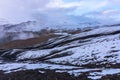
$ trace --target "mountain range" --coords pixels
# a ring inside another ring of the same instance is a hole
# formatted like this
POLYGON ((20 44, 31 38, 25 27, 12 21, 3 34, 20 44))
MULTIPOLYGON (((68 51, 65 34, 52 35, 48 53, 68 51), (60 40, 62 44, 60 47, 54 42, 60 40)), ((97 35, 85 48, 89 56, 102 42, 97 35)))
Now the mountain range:
MULTIPOLYGON (((69 77, 69 79, 64 79, 68 77, 63 78, 63 80, 80 80, 80 78, 84 80, 119 80, 120 76, 120 48, 119 50, 120 44, 120 28, 119 24, 111 25, 106 25, 93 27, 89 27, 81 29, 72 30, 72 31, 64 29, 59 30, 53 29, 43 29, 43 34, 40 34, 40 30, 36 31, 36 30, 29 29, 29 25, 30 25, 34 26, 34 22, 27 22, 23 23, 22 23, 15 25, 4 25, 0 26, 4 28, 1 29, 2 34, 3 32, 5 33, 1 39, 7 35, 8 33, 11 37, 11 33, 13 35, 11 41, 10 39, 0 46, 0 70, 4 72, 1 72, 1 75, 9 75, 13 80, 16 79, 12 76, 16 75, 19 79, 18 75, 23 75, 18 73, 24 73, 24 74, 28 71, 28 74, 30 74, 29 72, 41 73, 40 74, 36 74, 39 79, 43 76, 52 73, 56 74, 56 77, 52 75, 48 75, 48 78, 44 77, 43 80, 60 80, 59 76, 64 77, 60 74, 65 74, 72 77, 69 77), (25 36, 21 39, 19 35, 22 35, 25 34, 25 36), (31 34, 33 35, 34 32, 34 36, 30 37, 32 36, 26 35, 26 34, 31 34), (19 38, 14 38, 17 36, 19 36, 19 38), (53 76, 53 78, 50 77, 53 76)), ((30 80, 27 78, 31 76, 30 75, 24 77, 25 79, 26 80, 30 80)), ((37 79, 33 78, 36 80, 39 80, 37 79)))

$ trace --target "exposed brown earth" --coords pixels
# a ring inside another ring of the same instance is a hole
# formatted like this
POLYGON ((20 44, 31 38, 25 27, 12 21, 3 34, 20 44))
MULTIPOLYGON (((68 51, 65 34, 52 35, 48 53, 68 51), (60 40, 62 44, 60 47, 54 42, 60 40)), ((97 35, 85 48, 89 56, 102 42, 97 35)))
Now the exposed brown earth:
POLYGON ((4 50, 9 49, 14 49, 23 48, 35 45, 36 44, 37 44, 41 43, 46 42, 50 39, 53 38, 58 37, 58 35, 52 34, 46 34, 44 35, 39 36, 41 37, 27 39, 25 40, 19 40, 11 41, 7 43, 0 45, 0 49, 6 49, 4 50))
MULTIPOLYGON (((57 35, 53 33, 57 33, 58 32, 59 34, 59 31, 57 30, 52 29, 48 30, 47 29, 43 29, 39 32, 35 32, 37 33, 31 32, 29 32, 29 33, 31 33, 40 35, 38 36, 40 37, 31 38, 23 40, 17 40, 9 41, 9 39, 6 43, 0 44, 0 49, 6 49, 4 50, 13 49, 24 48, 32 46, 36 44, 43 43, 43 42, 47 42, 49 39, 54 38, 61 36, 63 35, 57 35)), ((79 29, 75 30, 62 30, 60 33, 61 33, 76 34, 81 33, 79 32, 83 32, 79 29)), ((10 34, 20 34, 18 33, 7 33, 10 34)), ((28 32, 27 33, 26 31, 27 34, 28 32)))

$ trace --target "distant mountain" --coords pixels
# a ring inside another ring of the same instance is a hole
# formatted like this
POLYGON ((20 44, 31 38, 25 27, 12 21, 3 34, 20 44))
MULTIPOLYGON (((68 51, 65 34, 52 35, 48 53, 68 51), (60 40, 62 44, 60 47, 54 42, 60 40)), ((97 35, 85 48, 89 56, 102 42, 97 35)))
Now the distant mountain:
POLYGON ((25 22, 18 24, 8 24, 8 23, 0 25, 0 43, 3 43, 8 42, 14 40, 18 40, 31 38, 36 37, 39 35, 35 33, 36 29, 38 31, 40 31, 35 28, 36 26, 35 22, 33 21, 27 21, 29 22, 25 22))
POLYGON ((71 16, 66 16, 64 19, 60 18, 58 19, 56 16, 54 19, 50 19, 49 21, 49 17, 47 20, 45 20, 29 21, 20 23, 18 24, 11 24, 4 20, 0 20, 0 29, 1 27, 0 31, 3 32, 29 32, 27 31, 37 32, 41 30, 42 29, 67 29, 65 30, 70 29, 82 28, 91 27, 100 26, 104 25, 104 24, 97 20, 92 19, 87 17, 77 16, 73 16, 69 15, 71 16))
POLYGON ((45 25, 41 24, 41 21, 30 21, 24 22, 17 24, 11 24, 9 23, 5 20, 4 19, 0 19, 0 44, 3 43, 4 43, 15 40, 23 40, 31 38, 39 37, 42 34, 47 33, 51 33, 53 30, 53 34, 60 35, 69 35, 69 32, 76 33, 76 31, 77 29, 79 33, 82 29, 82 31, 87 30, 95 29, 97 27, 104 26, 108 26, 104 24, 103 24, 98 21, 90 19, 86 17, 78 16, 80 17, 76 16, 66 16, 66 17, 63 21, 62 19, 50 20, 48 19, 46 23, 44 21, 45 25))
POLYGON ((69 15, 71 16, 66 16, 63 20, 62 18, 58 19, 55 19, 51 20, 53 19, 49 20, 49 18, 46 22, 45 26, 52 28, 61 29, 61 28, 64 29, 74 29, 79 28, 92 27, 97 26, 104 25, 104 24, 97 20, 91 19, 87 17, 77 16, 73 16, 69 15))
MULTIPOLYGON (((57 35, 64 35, 68 34, 68 36, 70 32, 70 34, 72 33, 76 33, 75 31, 77 30, 78 33, 81 29, 79 28, 79 30, 74 26, 78 26, 79 27, 79 26, 78 24, 76 25, 76 22, 71 23, 68 21, 69 22, 65 22, 61 21, 63 22, 59 24, 53 24, 55 23, 49 24, 47 24, 43 26, 38 23, 40 22, 32 21, 26 21, 28 22, 24 22, 17 24, 13 24, 7 23, 0 25, 0 43, 4 43, 14 40, 22 40, 32 38, 38 37, 42 34, 47 33, 51 33, 51 32, 57 35)), ((71 20, 73 19, 68 19, 71 20)))
POLYGON ((2 29, 1 31, 6 32, 18 32, 31 31, 36 31, 37 29, 37 31, 41 29, 38 29, 38 27, 35 21, 27 21, 29 22, 25 22, 17 24, 5 24, 0 26, 2 29), (36 29, 36 27, 37 27, 37 28, 36 29))

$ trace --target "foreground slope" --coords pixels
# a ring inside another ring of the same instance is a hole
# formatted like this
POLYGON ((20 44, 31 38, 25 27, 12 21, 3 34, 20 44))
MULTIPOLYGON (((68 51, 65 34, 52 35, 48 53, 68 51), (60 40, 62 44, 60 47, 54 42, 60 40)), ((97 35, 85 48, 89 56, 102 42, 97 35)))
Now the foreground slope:
POLYGON ((65 36, 55 37, 57 38, 51 38, 47 41, 36 44, 35 45, 20 49, 2 50, 1 51, 1 61, 0 70, 6 71, 8 74, 8 72, 12 72, 24 70, 28 70, 44 69, 51 69, 56 71, 57 72, 66 72, 70 74, 73 74, 77 76, 81 75, 83 73, 87 73, 87 77, 92 79, 94 80, 99 79, 103 76, 110 74, 111 75, 120 73, 120 26, 110 26, 108 27, 104 27, 100 28, 92 29, 88 31, 84 31, 80 33, 76 34, 69 35, 65 36))

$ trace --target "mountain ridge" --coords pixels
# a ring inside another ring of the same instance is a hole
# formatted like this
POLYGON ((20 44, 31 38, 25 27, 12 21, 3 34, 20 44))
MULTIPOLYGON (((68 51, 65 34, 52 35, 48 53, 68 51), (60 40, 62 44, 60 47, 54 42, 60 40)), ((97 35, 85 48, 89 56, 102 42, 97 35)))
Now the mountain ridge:
POLYGON ((24 70, 29 70, 34 69, 32 70, 44 68, 45 69, 55 70, 57 72, 66 72, 70 74, 74 74, 75 75, 80 76, 81 73, 88 73, 87 78, 89 78, 93 80, 100 79, 104 76, 111 74, 112 75, 119 74, 120 72, 120 53, 119 55, 120 49, 119 50, 120 44, 120 27, 119 25, 117 26, 101 27, 95 28, 88 30, 83 31, 75 34, 65 35, 55 37, 51 38, 53 37, 48 38, 45 42, 42 41, 32 45, 33 46, 27 46, 23 48, 17 48, 6 50, 1 50, 0 53, 0 57, 2 65, 0 68, 0 70, 2 66, 7 67, 12 66, 11 69, 4 69, 3 67, 3 70, 8 72, 9 71, 13 72, 14 70, 15 69, 19 71, 23 70, 24 67, 26 69, 24 70), (112 73, 108 73, 106 72, 110 72, 113 71, 112 73), (61 66, 66 68, 61 68, 61 66), (98 74, 93 74, 96 73, 98 74))

